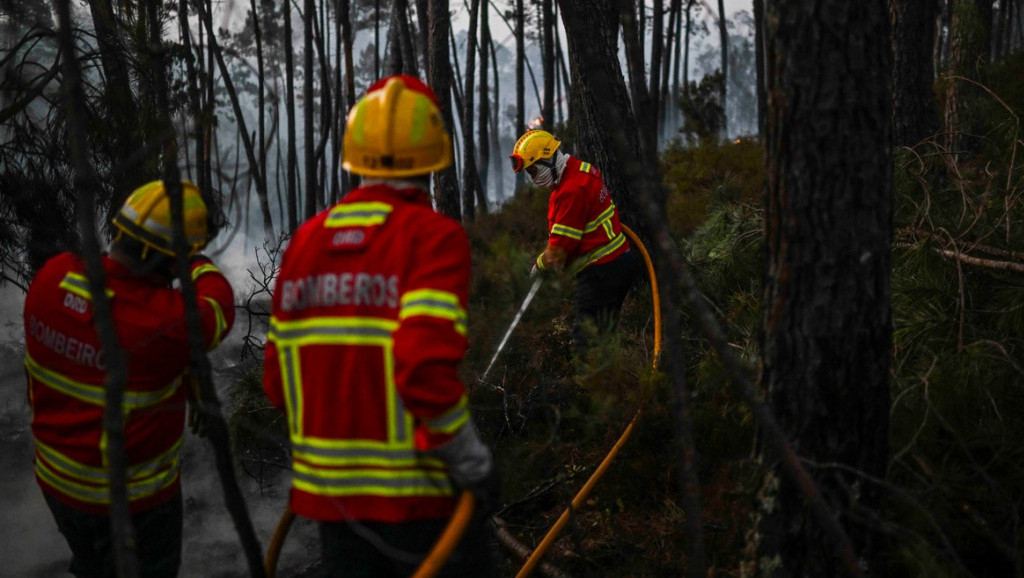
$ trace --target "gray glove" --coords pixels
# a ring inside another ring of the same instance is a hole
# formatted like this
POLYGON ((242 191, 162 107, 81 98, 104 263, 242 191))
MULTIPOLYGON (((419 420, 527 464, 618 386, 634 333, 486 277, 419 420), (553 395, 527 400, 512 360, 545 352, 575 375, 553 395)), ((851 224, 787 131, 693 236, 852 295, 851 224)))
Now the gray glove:
POLYGON ((472 419, 449 442, 433 450, 434 454, 448 466, 449 475, 456 486, 462 489, 470 491, 475 497, 477 504, 476 512, 480 515, 490 515, 499 505, 501 481, 491 451, 481 440, 472 419))

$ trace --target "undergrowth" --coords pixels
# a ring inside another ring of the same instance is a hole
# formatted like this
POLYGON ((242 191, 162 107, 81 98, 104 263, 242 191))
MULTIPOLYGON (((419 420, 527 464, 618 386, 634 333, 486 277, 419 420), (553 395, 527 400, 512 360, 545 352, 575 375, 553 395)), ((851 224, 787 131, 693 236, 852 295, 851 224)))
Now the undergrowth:
MULTIPOLYGON (((885 481, 886 509, 878 519, 866 520, 889 536, 887 576, 1022 576, 1024 493, 1024 388, 1024 342, 1024 254, 1021 250, 1022 145, 1018 115, 1024 108, 1024 74, 1001 73, 1002 83, 976 93, 988 127, 966 150, 949 150, 939 137, 895 152, 892 294, 893 336, 890 462, 885 481)), ((531 286, 528 272, 546 240, 546 194, 526 188, 497 211, 468 226, 473 255, 468 354, 461 369, 481 432, 494 449, 503 477, 502 529, 530 550, 539 542, 640 410, 635 432, 586 502, 574 515, 545 561, 573 576, 679 576, 683 572, 685 543, 676 420, 664 376, 653 369, 653 310, 650 285, 642 280, 629 295, 615 336, 595 348, 582 366, 575 365, 571 353, 573 279, 563 276, 548 277, 492 366, 491 359, 531 286)), ((761 314, 763 149, 756 141, 742 139, 735 143, 669 147, 662 157, 671 230, 704 296, 728 332, 728 340, 754 376, 758 367, 761 314)), ((707 557, 716 576, 742 576, 753 556, 745 549, 764 473, 756 460, 754 420, 683 302, 678 304, 684 318, 682 335, 686 353, 686 384, 691 392, 707 557)), ((267 414, 252 391, 259 379, 247 374, 238 380, 236 431, 260 432, 267 414)), ((506 572, 513 576, 523 561, 506 549, 506 572)))

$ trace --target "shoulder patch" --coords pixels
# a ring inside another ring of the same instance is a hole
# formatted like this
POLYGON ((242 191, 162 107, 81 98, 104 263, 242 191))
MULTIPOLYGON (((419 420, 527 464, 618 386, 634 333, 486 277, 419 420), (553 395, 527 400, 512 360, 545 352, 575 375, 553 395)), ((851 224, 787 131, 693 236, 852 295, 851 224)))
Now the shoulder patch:
POLYGON ((585 173, 592 174, 596 174, 596 170, 590 163, 586 162, 581 162, 580 168, 580 172, 585 173))

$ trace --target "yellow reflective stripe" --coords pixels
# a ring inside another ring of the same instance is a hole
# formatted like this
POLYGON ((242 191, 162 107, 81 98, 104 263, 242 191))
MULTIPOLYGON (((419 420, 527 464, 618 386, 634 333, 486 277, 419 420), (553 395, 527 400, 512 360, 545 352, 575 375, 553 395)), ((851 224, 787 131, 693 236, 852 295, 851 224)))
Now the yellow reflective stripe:
POLYGON ((559 235, 578 240, 582 238, 583 231, 564 225, 555 223, 550 230, 550 235, 559 235))
POLYGON ((399 324, 393 319, 365 317, 336 317, 316 317, 293 321, 282 321, 272 316, 268 339, 282 346, 296 346, 310 344, 375 345, 391 344, 392 334, 399 324))
POLYGON ((587 162, 581 162, 580 169, 581 172, 590 173, 591 171, 591 164, 587 162))
POLYGON ((457 296, 450 292, 428 289, 420 289, 405 293, 401 299, 401 309, 399 315, 400 320, 415 316, 429 316, 452 321, 458 333, 465 336, 467 332, 467 313, 461 305, 457 296))
POLYGON ((207 262, 191 270, 191 279, 194 283, 201 275, 208 273, 214 273, 223 274, 217 266, 209 262, 207 262))
POLYGON ((389 439, 395 442, 404 442, 410 438, 409 433, 413 429, 412 416, 406 412, 403 401, 398 394, 397 387, 394 377, 394 364, 393 343, 389 343, 384 346, 383 357, 385 365, 384 371, 385 375, 385 391, 389 417, 388 424, 388 433, 389 439))
POLYGON ((425 420, 426 427, 431 431, 450 434, 458 431, 469 420, 469 408, 467 395, 463 395, 453 407, 443 414, 431 419, 425 420))
POLYGON ((575 261, 570 269, 570 273, 577 273, 591 264, 612 253, 619 248, 625 243, 625 235, 620 234, 606 244, 591 251, 575 261))
MULTIPOLYGON (((88 300, 92 300, 92 295, 89 286, 89 282, 86 276, 78 273, 68 272, 59 285, 60 288, 77 295, 88 300)), ((104 291, 108 297, 114 297, 114 292, 108 288, 104 291)))
MULTIPOLYGON (((40 478, 66 495, 84 502, 110 504, 109 484, 91 486, 78 483, 61 477, 50 469, 41 460, 37 460, 35 469, 40 478)), ((176 459, 172 467, 162 471, 157 475, 144 480, 128 482, 128 500, 134 501, 153 495, 172 485, 178 479, 179 469, 176 459)))
POLYGON ((367 226, 378 225, 384 223, 394 206, 381 202, 355 202, 340 204, 331 209, 324 226, 332 228, 341 227, 367 226))
POLYGON ((227 322, 220 304, 213 298, 204 296, 203 299, 211 305, 215 315, 215 333, 208 349, 212 349, 218 346, 227 328, 227 322))
POLYGON ((388 438, 393 441, 407 440, 412 427, 412 417, 405 410, 394 380, 393 332, 398 326, 398 321, 386 318, 356 317, 318 317, 293 321, 282 321, 272 316, 267 339, 278 347, 278 361, 281 372, 287 414, 293 443, 308 439, 303 437, 302 418, 304 411, 302 373, 300 365, 300 347, 308 345, 352 345, 381 347, 384 364, 386 402, 389 409, 388 438))
POLYGON ((278 346, 278 361, 280 369, 290 432, 292 439, 302 436, 303 399, 301 389, 301 376, 299 364, 300 355, 297 346, 278 346))
MULTIPOLYGON (((37 380, 53 389, 87 403, 98 405, 105 405, 105 391, 104 387, 77 381, 55 371, 45 368, 40 365, 26 353, 24 363, 27 371, 37 380)), ((161 389, 152 391, 124 391, 124 406, 125 412, 156 404, 172 396, 180 383, 180 376, 161 389)))
MULTIPOLYGON (((614 216, 615 208, 614 204, 612 204, 595 219, 587 223, 584 229, 584 233, 590 233, 597 230, 600 227, 605 227, 606 232, 611 224, 612 217, 614 216)), ((611 234, 610 233, 609 238, 615 235, 611 234)))
POLYGON ((390 497, 417 496, 446 496, 454 493, 446 471, 376 469, 368 468, 346 469, 341 470, 317 468, 300 463, 294 463, 293 487, 306 492, 324 496, 339 496, 372 495, 390 497))
POLYGON ((543 253, 537 256, 536 263, 537 267, 542 270, 546 270, 546 266, 542 259, 543 255, 543 253))

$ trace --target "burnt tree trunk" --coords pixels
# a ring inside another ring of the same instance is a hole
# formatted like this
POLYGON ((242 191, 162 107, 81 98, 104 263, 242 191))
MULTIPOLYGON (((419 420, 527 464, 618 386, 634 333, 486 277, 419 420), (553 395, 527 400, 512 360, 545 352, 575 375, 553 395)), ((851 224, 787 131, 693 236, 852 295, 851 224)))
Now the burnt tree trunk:
POLYGON ((892 41, 894 57, 893 72, 894 144, 898 146, 912 146, 937 133, 939 128, 937 106, 933 89, 935 71, 933 55, 939 4, 934 0, 891 0, 892 41))
POLYGON ((776 417, 848 533, 860 567, 832 540, 822 540, 823 527, 811 517, 808 494, 783 475, 778 461, 766 488, 759 529, 758 560, 771 562, 763 574, 778 577, 884 575, 882 538, 871 528, 857 522, 880 511, 880 488, 864 477, 884 478, 888 454, 889 379, 891 332, 890 284, 892 223, 891 60, 888 1, 830 2, 827 10, 810 0, 775 0, 768 3, 767 20, 773 23, 768 61, 773 70, 768 122, 765 227, 764 313, 761 381, 776 417))
MULTIPOLYGON (((428 65, 428 83, 438 97, 442 114, 450 132, 454 132, 453 116, 451 103, 452 83, 452 72, 450 58, 448 34, 450 25, 449 4, 448 0, 437 0, 429 2, 428 65)), ((456 170, 453 165, 435 173, 435 200, 438 211, 454 219, 461 220, 460 200, 456 170)))
POLYGON ((560 0, 559 4, 566 29, 572 78, 571 93, 571 115, 576 121, 576 154, 599 168, 624 221, 640 233, 640 222, 636 203, 631 184, 625 180, 620 169, 621 161, 605 143, 609 142, 611 132, 623 133, 631 145, 643 151, 645 160, 651 160, 653 153, 642 146, 637 128, 626 129, 637 126, 617 56, 617 25, 619 14, 617 0, 597 0, 589 2, 578 0, 560 0), (581 59, 593 54, 602 54, 601 65, 611 81, 599 85, 582 76, 581 59), (598 100, 609 100, 625 110, 628 124, 611 126, 599 115, 598 100), (574 18, 580 18, 579 28, 590 31, 584 36, 573 36, 568 31, 569 21, 574 18))

